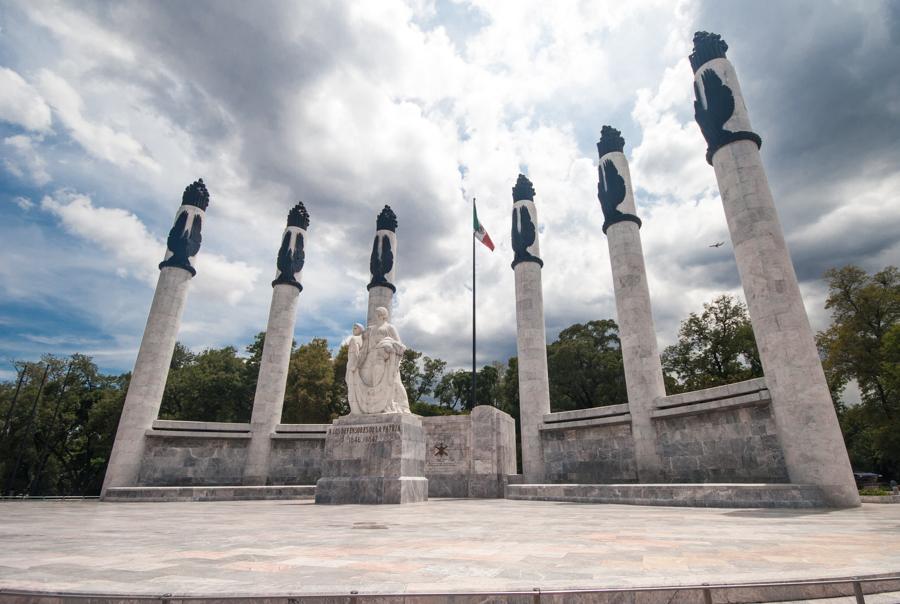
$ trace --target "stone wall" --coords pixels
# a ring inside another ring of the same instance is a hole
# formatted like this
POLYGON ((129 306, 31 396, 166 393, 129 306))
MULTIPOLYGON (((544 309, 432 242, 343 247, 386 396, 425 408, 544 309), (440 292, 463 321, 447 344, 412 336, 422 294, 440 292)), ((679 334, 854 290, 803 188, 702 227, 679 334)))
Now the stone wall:
MULTIPOLYGON (((661 482, 678 483, 783 483, 789 481, 770 405, 770 396, 764 378, 731 385, 656 399, 651 417, 655 433, 656 448, 662 464, 661 482)), ((630 414, 627 405, 611 406, 545 415, 541 431, 541 442, 548 483, 611 484, 637 482, 630 414)))
POLYGON ((270 452, 267 484, 274 485, 314 485, 321 476, 324 451, 324 438, 288 438, 277 436, 272 439, 272 446, 270 452))
POLYGON ((660 398, 654 402, 653 419, 657 434, 657 448, 663 464, 661 480, 667 482, 764 482, 768 483, 789 482, 775 422, 771 412, 771 398, 765 378, 757 378, 734 384, 660 398))
POLYGON ((137 483, 142 486, 191 486, 240 485, 247 456, 250 435, 219 433, 215 436, 186 434, 162 435, 148 434, 137 483))
POLYGON ((426 455, 425 474, 429 482, 429 497, 458 497, 491 498, 502 497, 507 475, 516 473, 515 421, 507 414, 490 406, 477 406, 470 415, 423 417, 422 421, 426 432, 426 455))

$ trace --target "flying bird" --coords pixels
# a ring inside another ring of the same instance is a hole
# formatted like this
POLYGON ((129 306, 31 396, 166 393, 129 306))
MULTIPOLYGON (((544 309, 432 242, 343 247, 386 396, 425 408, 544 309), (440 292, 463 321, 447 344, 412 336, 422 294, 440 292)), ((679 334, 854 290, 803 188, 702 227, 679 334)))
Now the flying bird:
POLYGON ((724 241, 720 241, 718 242, 717 242, 708 246, 708 247, 712 248, 716 248, 720 247, 724 245, 724 241))

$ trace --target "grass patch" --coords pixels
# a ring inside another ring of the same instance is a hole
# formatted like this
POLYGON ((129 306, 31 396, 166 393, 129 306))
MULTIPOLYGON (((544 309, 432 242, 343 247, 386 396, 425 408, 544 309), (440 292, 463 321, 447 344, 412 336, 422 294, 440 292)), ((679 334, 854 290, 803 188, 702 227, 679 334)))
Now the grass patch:
POLYGON ((891 491, 880 487, 867 487, 859 490, 859 494, 862 496, 885 496, 893 494, 891 491))

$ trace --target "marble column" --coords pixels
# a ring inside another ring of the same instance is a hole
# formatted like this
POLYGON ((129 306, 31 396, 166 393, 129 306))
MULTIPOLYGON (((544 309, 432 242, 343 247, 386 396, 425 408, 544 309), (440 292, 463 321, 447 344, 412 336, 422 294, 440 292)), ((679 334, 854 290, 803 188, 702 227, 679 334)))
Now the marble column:
POLYGON ((370 261, 370 270, 371 280, 367 287, 369 294, 367 314, 367 325, 372 325, 376 323, 375 309, 383 307, 391 311, 393 296, 396 291, 394 283, 396 274, 397 239, 396 235, 397 219, 391 207, 386 204, 376 219, 376 229, 370 261))
POLYGON ((309 223, 309 214, 301 201, 289 211, 276 264, 277 268, 276 279, 272 282, 273 292, 251 418, 251 440, 249 445, 248 456, 242 479, 243 485, 265 485, 267 481, 271 442, 271 437, 281 420, 290 360, 299 294, 302 290, 302 271, 305 260, 305 238, 309 223))
POLYGON ((160 274, 120 419, 101 492, 102 498, 109 487, 136 486, 144 449, 145 433, 157 418, 165 387, 188 290, 188 283, 196 273, 191 263, 201 246, 201 228, 210 195, 201 179, 188 186, 184 191, 182 203, 167 239, 167 252, 160 266, 160 274))
POLYGON ((520 433, 524 479, 529 482, 542 482, 544 478, 544 468, 539 428, 545 414, 550 413, 549 383, 546 350, 546 339, 543 306, 541 271, 543 264, 540 255, 536 208, 534 201, 535 191, 531 183, 525 176, 520 174, 513 190, 512 233, 512 247, 515 255, 512 264, 515 276, 517 342, 520 412, 520 433))
POLYGON ((727 45, 717 34, 698 32, 694 37, 694 49, 690 59, 695 75, 695 117, 708 144, 707 161, 714 167, 757 345, 772 400, 772 410, 791 483, 818 485, 827 500, 836 507, 859 506, 859 500, 846 450, 789 253, 759 152, 762 139, 753 131, 734 68, 726 57, 727 45))
POLYGON ((607 237, 613 280, 621 345, 638 478, 641 483, 659 482, 661 463, 656 447, 657 434, 651 419, 654 399, 665 396, 664 382, 653 319, 640 233, 641 220, 637 217, 628 163, 623 151, 624 141, 619 130, 604 125, 597 145, 599 156, 599 172, 598 195, 604 216, 603 231, 607 237))

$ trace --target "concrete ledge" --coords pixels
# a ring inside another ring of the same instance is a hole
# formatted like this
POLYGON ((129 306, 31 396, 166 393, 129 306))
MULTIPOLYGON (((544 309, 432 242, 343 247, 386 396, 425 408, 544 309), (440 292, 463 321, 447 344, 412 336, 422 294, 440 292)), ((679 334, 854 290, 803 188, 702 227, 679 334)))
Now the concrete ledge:
POLYGON ((324 441, 326 437, 326 433, 310 433, 297 432, 293 433, 274 433, 270 435, 270 438, 276 440, 322 440, 324 441))
POLYGON ((697 391, 673 395, 659 398, 654 401, 654 406, 658 408, 665 408, 730 398, 767 390, 767 385, 764 378, 755 378, 745 381, 706 389, 697 391))
POLYGON ((167 420, 158 420, 153 421, 152 428, 155 430, 164 430, 206 432, 250 432, 252 426, 248 423, 215 422, 195 421, 167 420))
POLYGON ((546 414, 543 417, 543 422, 547 424, 589 419, 627 414, 630 412, 627 404, 620 404, 592 408, 546 414))
POLYGON ((631 423, 631 417, 630 412, 626 414, 595 418, 578 421, 558 422, 549 424, 545 423, 540 425, 538 429, 542 431, 556 430, 587 427, 605 425, 610 425, 631 423))
POLYGON ((772 401, 768 390, 763 390, 754 393, 711 401, 680 405, 675 407, 657 408, 652 411, 651 418, 655 419, 679 416, 695 415, 729 409, 760 405, 767 405, 772 401))
POLYGON ((660 506, 693 507, 759 508, 824 508, 828 507, 818 487, 808 485, 774 484, 711 483, 705 484, 508 484, 505 493, 507 499, 660 506))
POLYGON ((278 424, 275 428, 275 433, 281 434, 282 433, 320 433, 324 435, 332 424, 278 424))
POLYGON ((889 495, 885 496, 860 496, 861 503, 891 504, 900 504, 900 495, 889 495))
POLYGON ((311 499, 315 496, 315 485, 288 485, 284 486, 221 486, 199 487, 121 487, 108 489, 102 501, 115 502, 174 502, 197 501, 229 501, 262 500, 311 499))
POLYGON ((202 431, 170 430, 166 430, 150 429, 145 432, 145 436, 150 437, 164 437, 187 438, 203 438, 250 439, 252 435, 248 432, 224 432, 202 431))

